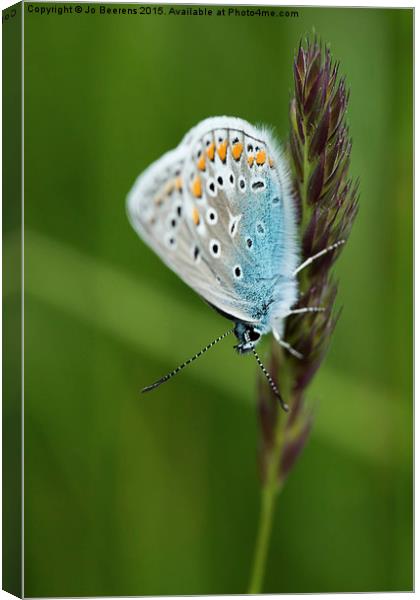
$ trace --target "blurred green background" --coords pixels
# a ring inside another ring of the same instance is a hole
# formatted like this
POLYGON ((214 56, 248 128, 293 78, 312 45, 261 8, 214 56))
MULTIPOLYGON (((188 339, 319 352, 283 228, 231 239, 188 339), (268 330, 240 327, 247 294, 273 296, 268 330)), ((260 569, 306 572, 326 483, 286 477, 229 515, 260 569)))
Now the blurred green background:
POLYGON ((327 359, 309 393, 319 403, 314 431, 278 502, 264 592, 333 592, 407 590, 412 589, 412 14, 410 10, 298 8, 298 18, 199 17, 104 15, 95 14, 43 16, 25 13, 25 596, 44 596, 244 593, 247 587, 259 513, 260 493, 256 461, 258 442, 255 389, 256 367, 252 357, 238 357, 228 340, 155 394, 141 398, 139 389, 172 368, 226 329, 226 321, 208 308, 136 236, 125 215, 125 197, 138 173, 178 142, 188 129, 207 116, 225 114, 274 125, 280 140, 288 135, 288 103, 292 87, 292 57, 301 37, 314 28, 331 47, 351 90, 348 118, 354 143, 351 173, 361 179, 360 211, 350 241, 335 269, 340 282, 338 305, 345 306, 327 359))

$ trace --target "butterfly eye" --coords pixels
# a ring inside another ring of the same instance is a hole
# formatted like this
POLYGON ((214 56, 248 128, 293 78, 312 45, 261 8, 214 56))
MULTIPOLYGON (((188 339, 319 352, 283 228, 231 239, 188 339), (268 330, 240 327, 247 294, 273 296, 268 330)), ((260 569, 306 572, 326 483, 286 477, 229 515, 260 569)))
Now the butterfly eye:
POLYGON ((209 208, 207 211, 206 216, 207 221, 210 225, 214 225, 217 223, 218 219, 218 217, 217 213, 213 208, 209 208))
POLYGON ((262 334, 258 331, 254 329, 250 329, 252 330, 249 330, 249 337, 250 341, 254 342, 260 339, 261 335, 262 334))
POLYGON ((221 254, 221 250, 220 243, 216 240, 212 239, 210 242, 209 246, 210 252, 214 257, 219 258, 221 254))

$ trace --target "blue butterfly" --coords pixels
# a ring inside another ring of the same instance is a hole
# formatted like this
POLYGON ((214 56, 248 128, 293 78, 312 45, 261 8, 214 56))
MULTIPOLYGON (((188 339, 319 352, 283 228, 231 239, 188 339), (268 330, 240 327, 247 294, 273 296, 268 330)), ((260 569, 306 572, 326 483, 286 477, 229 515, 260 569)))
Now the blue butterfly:
POLYGON ((143 390, 150 391, 169 379, 229 334, 234 333, 238 341, 236 348, 240 354, 252 352, 283 407, 287 409, 276 385, 262 363, 255 349, 260 338, 271 331, 278 343, 298 358, 302 356, 283 339, 285 319, 291 314, 319 311, 322 307, 293 308, 298 298, 298 272, 320 256, 340 245, 342 241, 330 246, 301 264, 297 228, 290 182, 286 162, 278 145, 268 129, 253 126, 242 119, 231 117, 210 117, 188 132, 177 148, 165 154, 138 177, 127 199, 128 216, 133 227, 139 235, 175 273, 222 315, 233 322, 234 326, 174 370, 143 390))

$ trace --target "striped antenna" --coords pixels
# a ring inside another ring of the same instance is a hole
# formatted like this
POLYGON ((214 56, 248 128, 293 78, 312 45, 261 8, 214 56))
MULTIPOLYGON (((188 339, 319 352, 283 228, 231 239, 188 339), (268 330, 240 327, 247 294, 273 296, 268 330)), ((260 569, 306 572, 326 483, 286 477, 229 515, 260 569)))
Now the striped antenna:
POLYGON ((232 333, 233 333, 234 329, 232 328, 214 340, 201 350, 192 357, 190 358, 175 369, 152 384, 142 389, 142 393, 148 392, 156 388, 170 379, 177 374, 183 369, 202 355, 219 342, 232 333))
POLYGON ((289 411, 289 407, 284 401, 275 383, 260 359, 254 347, 253 346, 252 351, 258 364, 266 378, 273 392, 280 402, 283 409, 287 412, 289 411))

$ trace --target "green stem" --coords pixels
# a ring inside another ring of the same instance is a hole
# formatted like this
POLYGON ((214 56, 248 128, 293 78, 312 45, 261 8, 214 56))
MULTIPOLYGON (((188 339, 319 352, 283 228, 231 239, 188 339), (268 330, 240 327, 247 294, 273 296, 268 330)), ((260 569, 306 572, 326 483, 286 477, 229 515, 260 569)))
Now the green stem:
MULTIPOLYGON (((271 450, 268 464, 266 481, 263 487, 262 492, 261 506, 256 544, 254 554, 254 559, 248 591, 248 594, 257 594, 261 593, 265 572, 269 545, 273 522, 276 498, 281 489, 278 477, 283 445, 285 419, 278 413, 275 432, 275 440, 271 450)), ((309 158, 309 151, 308 130, 306 118, 303 123, 304 133, 303 156, 303 181, 301 187, 301 193, 303 206, 306 207, 307 203, 307 197, 311 166, 309 158)))
POLYGON ((275 440, 270 455, 267 472, 267 477, 262 490, 261 506, 257 538, 254 554, 254 558, 250 582, 248 590, 248 594, 260 594, 262 588, 273 521, 276 497, 281 488, 278 479, 278 475, 281 457, 281 451, 283 444, 284 429, 282 416, 278 413, 275 434, 275 440))

